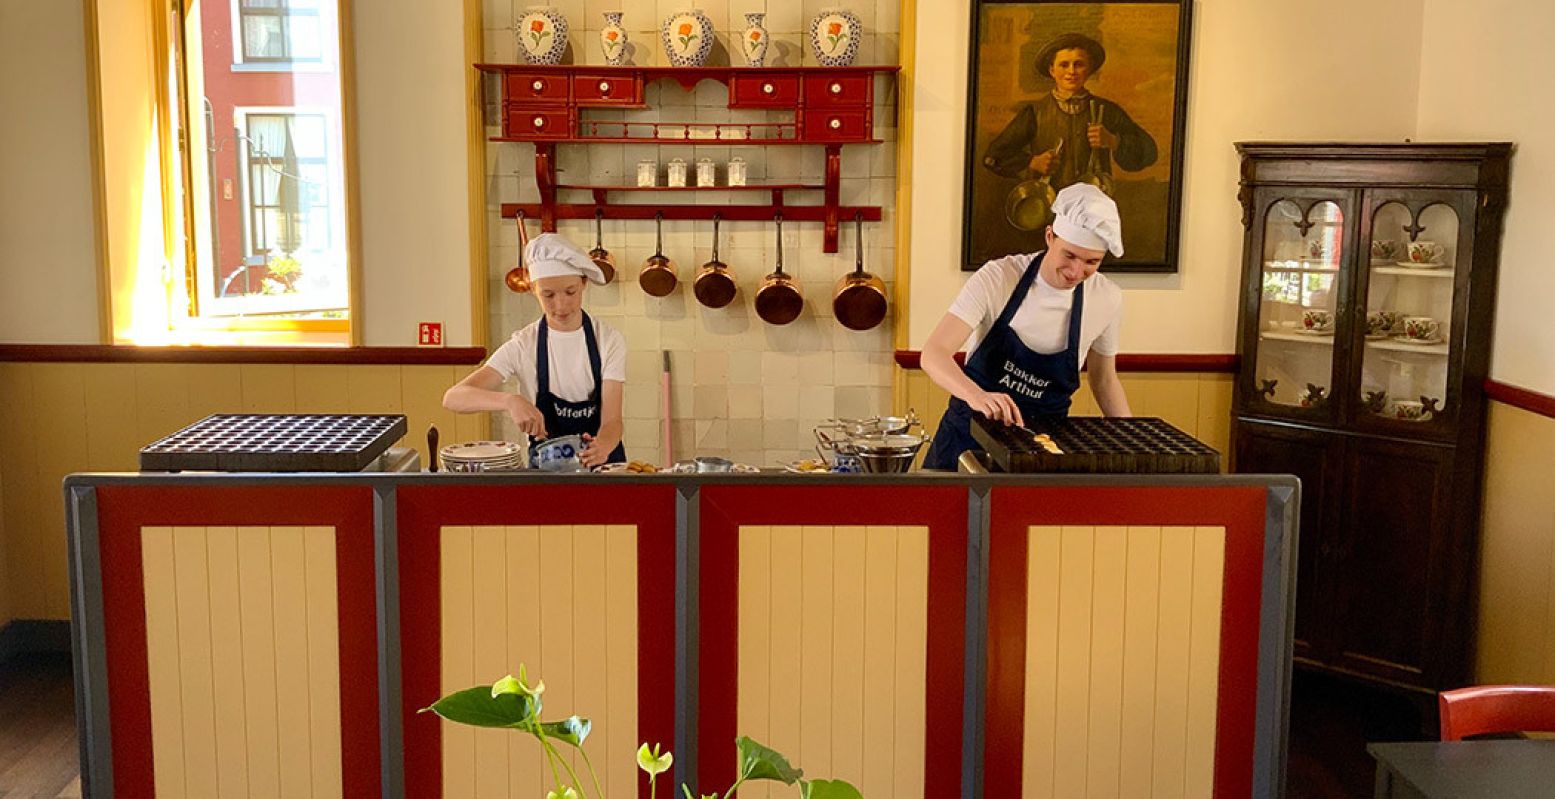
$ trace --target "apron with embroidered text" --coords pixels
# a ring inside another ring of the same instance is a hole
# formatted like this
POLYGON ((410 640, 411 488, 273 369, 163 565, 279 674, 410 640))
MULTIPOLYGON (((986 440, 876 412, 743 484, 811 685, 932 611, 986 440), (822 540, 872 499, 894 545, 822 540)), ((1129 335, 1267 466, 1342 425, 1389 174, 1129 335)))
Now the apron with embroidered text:
MULTIPOLYGON (((575 402, 563 400, 550 392, 548 326, 542 318, 538 331, 536 364, 537 386, 535 405, 542 412, 546 431, 550 436, 583 435, 597 436, 601 424, 602 408, 602 376, 601 359, 595 331, 589 316, 583 312, 583 327, 593 386, 588 399, 575 402)), ((624 445, 618 444, 610 454, 607 463, 625 462, 624 445)))

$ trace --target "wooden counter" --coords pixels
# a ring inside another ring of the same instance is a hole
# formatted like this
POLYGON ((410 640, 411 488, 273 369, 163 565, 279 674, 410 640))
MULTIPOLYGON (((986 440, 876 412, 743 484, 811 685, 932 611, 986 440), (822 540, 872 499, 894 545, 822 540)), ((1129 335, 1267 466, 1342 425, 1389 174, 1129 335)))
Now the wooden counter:
POLYGON ((595 721, 588 748, 611 796, 647 795, 632 755, 641 740, 674 747, 675 777, 720 790, 733 781, 733 738, 745 733, 786 753, 811 776, 850 779, 869 797, 1275 796, 1282 786, 1297 499, 1294 479, 1239 476, 1145 477, 450 475, 371 475, 74 475, 66 481, 84 787, 97 796, 209 796, 221 793, 414 796, 543 796, 536 745, 516 734, 455 726, 417 711, 448 691, 494 681, 524 662, 547 682, 546 718, 579 713, 595 721))

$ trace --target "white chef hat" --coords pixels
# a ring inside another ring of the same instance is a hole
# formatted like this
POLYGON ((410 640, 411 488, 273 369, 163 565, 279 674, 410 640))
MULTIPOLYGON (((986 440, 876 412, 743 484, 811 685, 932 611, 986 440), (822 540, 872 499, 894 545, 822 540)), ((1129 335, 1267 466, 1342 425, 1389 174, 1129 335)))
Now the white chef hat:
POLYGON ((556 233, 543 233, 529 240, 524 253, 531 280, 560 276, 579 276, 602 286, 606 282, 603 272, 583 250, 566 238, 556 233))
POLYGON ((1079 247, 1097 250, 1108 250, 1115 258, 1124 255, 1120 216, 1115 202, 1098 188, 1087 183, 1076 183, 1061 189, 1052 205, 1055 216, 1053 231, 1055 235, 1079 247))

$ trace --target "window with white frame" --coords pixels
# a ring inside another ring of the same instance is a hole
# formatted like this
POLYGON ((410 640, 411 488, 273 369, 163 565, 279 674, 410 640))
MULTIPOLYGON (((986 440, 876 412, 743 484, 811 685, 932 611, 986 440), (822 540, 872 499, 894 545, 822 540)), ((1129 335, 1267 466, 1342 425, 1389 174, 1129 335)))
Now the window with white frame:
POLYGON ((320 0, 235 0, 238 37, 241 47, 239 54, 241 63, 305 63, 322 61, 326 50, 321 15, 320 0))

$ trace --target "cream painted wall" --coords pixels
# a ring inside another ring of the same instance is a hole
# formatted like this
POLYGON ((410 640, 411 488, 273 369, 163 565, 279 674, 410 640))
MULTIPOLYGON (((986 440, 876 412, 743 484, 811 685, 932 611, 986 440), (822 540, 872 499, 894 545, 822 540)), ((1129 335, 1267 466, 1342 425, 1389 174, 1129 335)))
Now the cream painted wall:
POLYGON ((92 233, 93 212, 84 33, 83 4, 78 1, 0 0, 0 110, 0 171, 6 186, 0 193, 0 323, 0 342, 96 343, 98 339, 95 238, 92 233))
MULTIPOLYGON (((1242 231, 1237 197, 1238 164, 1233 142, 1252 139, 1387 140, 1412 136, 1416 118, 1422 0, 1313 0, 1303 3, 1196 0, 1190 66, 1182 233, 1177 276, 1121 276, 1128 293, 1122 343, 1124 352, 1221 353, 1233 351, 1242 231)), ((961 243, 966 101, 970 17, 962 0, 918 1, 912 204, 910 347, 919 349, 966 278, 958 268, 961 243)))
POLYGON ((1551 269, 1545 218, 1555 206, 1555 107, 1528 91, 1533 82, 1555 73, 1555 53, 1548 45, 1555 33, 1555 4, 1509 0, 1487 0, 1469 5, 1449 0, 1426 0, 1420 78, 1418 135, 1424 140, 1509 140, 1518 144, 1512 162, 1511 192, 1505 220, 1492 373, 1495 379, 1547 394, 1555 394, 1555 326, 1550 323, 1549 304, 1555 296, 1555 270, 1551 269))
POLYGON ((417 321, 442 321, 448 346, 472 345, 470 266, 470 229, 464 73, 471 67, 465 54, 463 4, 449 0, 431 3, 420 0, 353 0, 357 152, 363 264, 363 342, 370 346, 414 346, 417 321))

